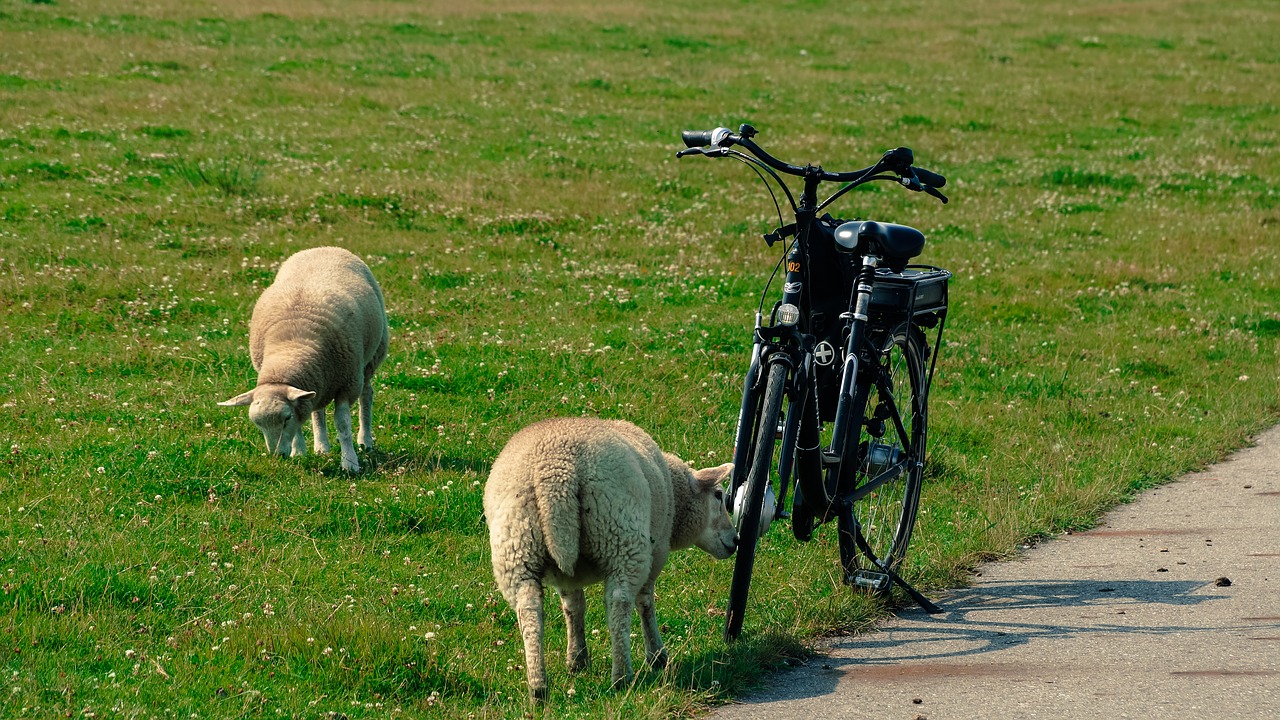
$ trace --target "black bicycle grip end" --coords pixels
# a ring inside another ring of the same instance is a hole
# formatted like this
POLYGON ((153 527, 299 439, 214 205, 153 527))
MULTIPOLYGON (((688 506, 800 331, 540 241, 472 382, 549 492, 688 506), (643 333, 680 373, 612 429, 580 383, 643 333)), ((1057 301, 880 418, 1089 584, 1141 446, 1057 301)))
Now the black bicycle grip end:
POLYGON ((692 148, 705 147, 712 144, 712 138, 714 130, 699 131, 693 130, 686 130, 681 132, 681 137, 686 147, 692 148))
POLYGON ((939 174, 917 167, 912 168, 922 184, 935 188, 940 188, 946 186, 946 178, 939 174))

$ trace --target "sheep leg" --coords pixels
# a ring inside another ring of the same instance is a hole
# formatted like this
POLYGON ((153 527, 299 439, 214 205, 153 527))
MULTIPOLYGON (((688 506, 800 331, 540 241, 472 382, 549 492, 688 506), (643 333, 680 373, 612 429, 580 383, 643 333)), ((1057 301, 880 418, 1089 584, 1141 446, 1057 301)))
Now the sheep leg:
POLYGON ((334 423, 341 450, 343 469, 352 472, 359 472, 360 468, 353 442, 351 422, 351 409, 349 401, 339 399, 334 401, 334 423))
POLYGON ((607 619, 611 640, 611 650, 612 662, 611 679, 613 688, 617 689, 629 683, 632 677, 630 634, 631 622, 636 595, 634 586, 617 577, 608 577, 605 583, 605 592, 607 619))
POLYGON ((526 676, 531 698, 536 701, 545 701, 548 696, 548 686, 543 654, 544 619, 543 612, 543 591, 541 583, 536 580, 520 580, 508 598, 516 613, 521 632, 525 655, 526 676))
POLYGON ((372 421, 373 388, 371 380, 366 379, 359 402, 359 444, 367 449, 373 447, 372 421))
POLYGON ((327 453, 331 449, 324 412, 323 408, 315 410, 312 414, 313 442, 314 451, 319 454, 327 453))
POLYGON ((567 634, 566 664, 571 672, 585 671, 589 665, 589 653, 586 645, 585 626, 585 593, 581 588, 574 591, 560 591, 561 605, 566 624, 567 634))
POLYGON ((295 431, 291 443, 291 456, 294 457, 304 456, 306 453, 306 446, 304 434, 299 424, 295 431))
POLYGON ((659 626, 657 621, 654 594, 654 582, 651 578, 641 589, 637 599, 637 605, 641 619, 642 628, 646 649, 646 662, 652 669, 661 669, 667 666, 669 657, 663 645, 659 632, 659 626))

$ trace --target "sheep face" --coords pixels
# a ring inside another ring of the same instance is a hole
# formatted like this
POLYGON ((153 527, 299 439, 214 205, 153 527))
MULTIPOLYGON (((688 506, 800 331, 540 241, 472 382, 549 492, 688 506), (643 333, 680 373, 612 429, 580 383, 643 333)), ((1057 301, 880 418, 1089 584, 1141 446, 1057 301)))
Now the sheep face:
POLYGON ((311 413, 311 402, 317 393, 302 390, 286 385, 263 385, 219 404, 223 406, 249 406, 249 417, 262 432, 269 453, 285 457, 302 454, 306 451, 302 433, 302 426, 311 413))
POLYGON ((718 467, 699 470, 692 472, 692 480, 696 511, 702 511, 704 523, 702 532, 696 537, 693 544, 718 559, 725 559, 732 555, 736 549, 737 541, 736 530, 726 508, 722 483, 729 478, 733 465, 729 463, 718 467))

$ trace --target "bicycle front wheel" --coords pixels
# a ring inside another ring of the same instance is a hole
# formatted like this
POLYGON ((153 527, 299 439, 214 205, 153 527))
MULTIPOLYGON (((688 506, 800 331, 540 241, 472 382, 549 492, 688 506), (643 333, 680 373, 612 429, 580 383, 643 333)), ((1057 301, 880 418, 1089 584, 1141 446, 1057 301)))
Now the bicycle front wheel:
POLYGON ((866 542, 860 544, 865 568, 874 571, 885 568, 896 570, 905 556, 915 523, 921 490, 926 441, 927 381, 925 363, 928 347, 921 331, 907 322, 894 329, 870 338, 880 349, 876 368, 871 368, 874 381, 869 390, 859 447, 860 464, 857 469, 857 487, 875 487, 855 505, 856 530, 866 542))
POLYGON ((745 485, 741 491, 745 496, 735 517, 738 533, 738 544, 726 618, 724 636, 726 643, 735 640, 740 634, 753 570, 766 492, 774 462, 774 452, 778 422, 780 417, 789 367, 782 363, 774 363, 769 366, 761 411, 757 416, 754 434, 756 443, 745 485))

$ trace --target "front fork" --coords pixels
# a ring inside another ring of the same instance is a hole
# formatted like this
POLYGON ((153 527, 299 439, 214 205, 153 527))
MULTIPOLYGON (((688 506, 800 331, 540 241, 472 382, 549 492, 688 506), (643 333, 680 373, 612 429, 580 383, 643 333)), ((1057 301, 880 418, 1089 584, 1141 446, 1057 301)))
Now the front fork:
MULTIPOLYGON (((790 479, 801 415, 796 409, 800 407, 816 407, 813 402, 797 403, 796 392, 809 392, 814 338, 802 331, 800 325, 784 326, 772 325, 765 327, 761 313, 756 312, 751 359, 745 378, 736 430, 730 491, 726 502, 730 510, 738 489, 746 480, 758 432, 778 432, 777 428, 756 428, 763 388, 760 382, 767 376, 766 367, 776 353, 786 353, 793 369, 789 392, 788 414, 784 423, 778 470, 780 481, 777 508, 783 508, 790 479)), ((789 304, 803 309, 808 305, 804 301, 804 256, 802 243, 795 243, 786 259, 786 272, 782 297, 775 306, 770 321, 775 321, 778 305, 789 304)))
POLYGON ((744 379, 744 385, 741 404, 735 432, 732 473, 729 493, 726 499, 726 507, 732 512, 734 499, 739 488, 745 481, 749 470, 748 463, 753 451, 755 438, 752 432, 755 424, 755 418, 759 411, 759 390, 756 386, 761 375, 761 366, 764 344, 761 334, 762 316, 758 311, 755 316, 754 339, 749 367, 744 379))

